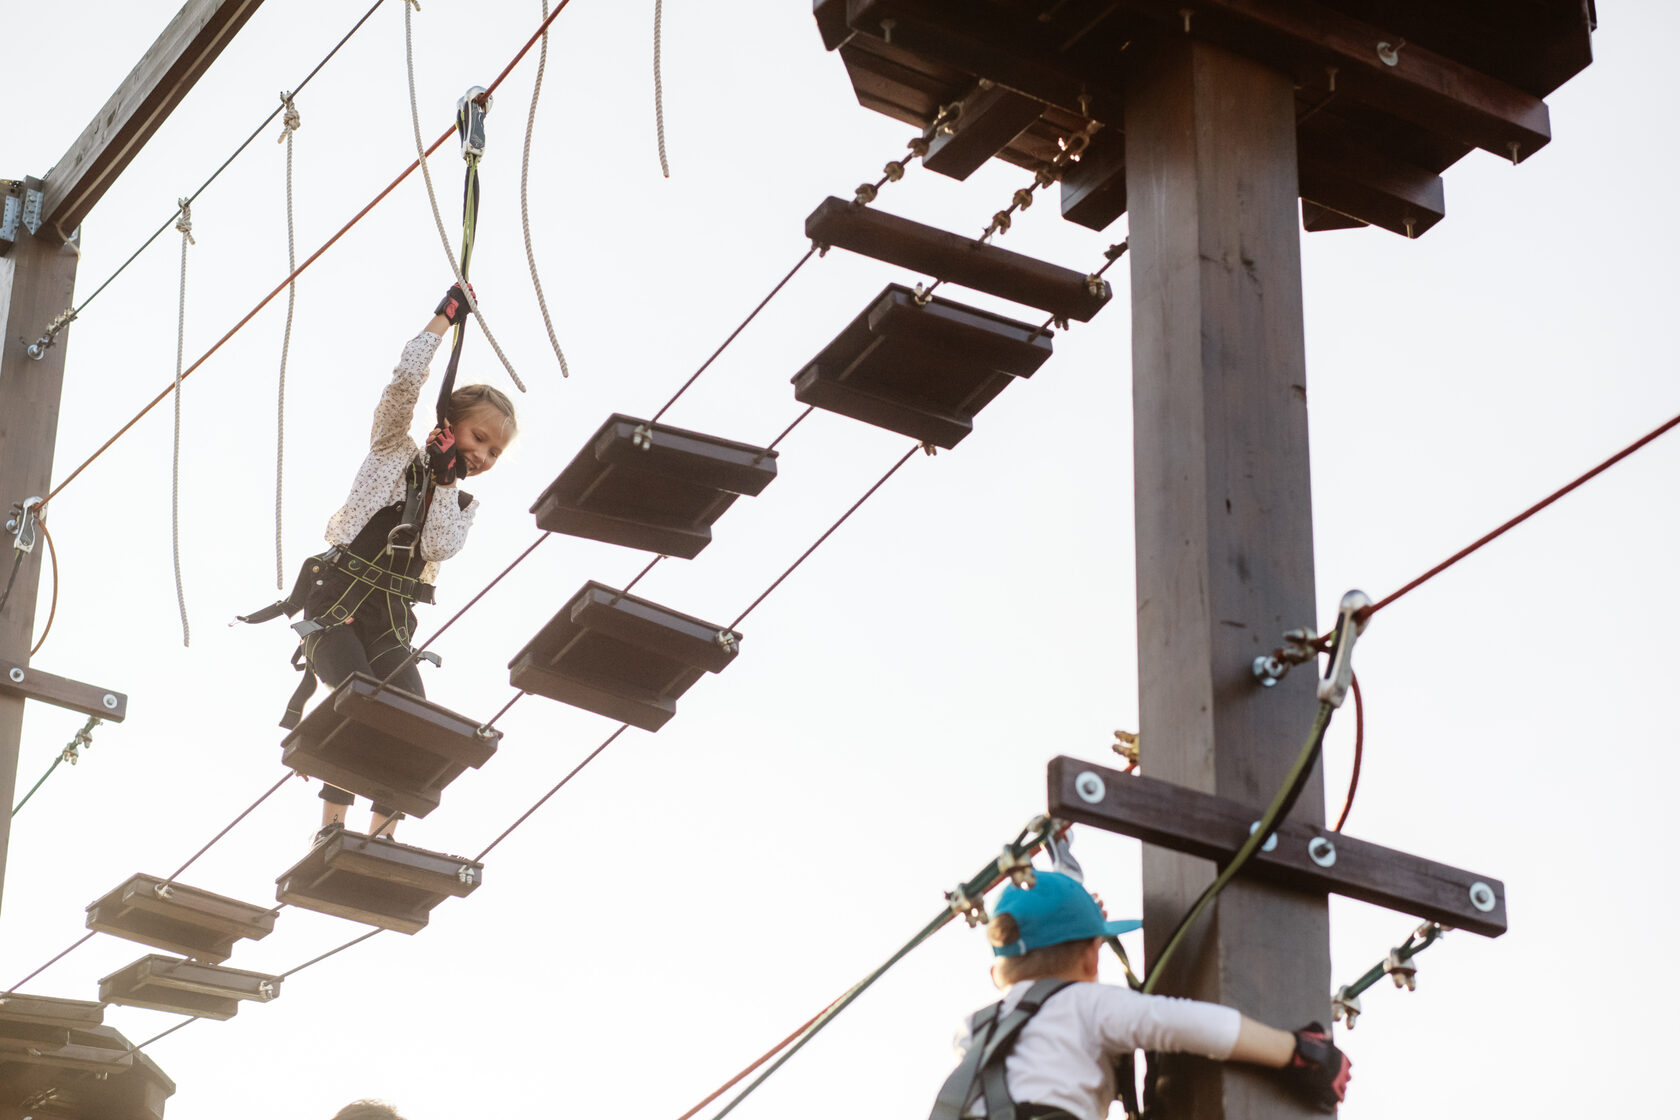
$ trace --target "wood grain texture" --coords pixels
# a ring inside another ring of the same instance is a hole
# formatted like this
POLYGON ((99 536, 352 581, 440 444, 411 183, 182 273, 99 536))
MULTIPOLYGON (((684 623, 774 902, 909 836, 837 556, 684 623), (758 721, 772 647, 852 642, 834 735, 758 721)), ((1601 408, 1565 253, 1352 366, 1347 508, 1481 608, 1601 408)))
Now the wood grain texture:
POLYGON ((61 677, 0 658, 0 692, 14 694, 113 722, 122 722, 126 717, 127 694, 61 677), (22 675, 22 680, 13 679, 17 673, 22 675))

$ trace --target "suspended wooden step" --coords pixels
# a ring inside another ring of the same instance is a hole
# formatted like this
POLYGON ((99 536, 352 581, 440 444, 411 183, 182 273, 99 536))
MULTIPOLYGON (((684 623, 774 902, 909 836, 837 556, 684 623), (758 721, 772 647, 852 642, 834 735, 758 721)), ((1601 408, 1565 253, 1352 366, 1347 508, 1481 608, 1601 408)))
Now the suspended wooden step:
POLYGON ((163 1120, 165 1102, 176 1090, 175 1084, 145 1052, 133 1052, 129 1041, 112 1028, 100 1028, 99 1048, 111 1054, 121 1054, 126 1062, 120 1067, 96 1070, 80 1069, 53 1061, 55 1054, 25 1061, 0 1060, 0 1117, 10 1120, 15 1116, 43 1120, 163 1120), (5 1108, 22 1108, 27 1104, 27 1111, 9 1112, 5 1108))
POLYGON ((675 714, 675 701, 706 672, 719 672, 736 657, 741 634, 591 581, 519 652, 509 666, 513 686, 655 732, 675 714))
POLYGON ((104 1005, 99 1002, 35 996, 8 993, 0 996, 0 1031, 10 1024, 30 1024, 71 1029, 83 1029, 102 1025, 104 1005))
POLYGON ((240 1000, 270 1001, 279 995, 280 977, 159 955, 149 955, 100 980, 99 998, 106 1002, 224 1020, 235 1016, 240 1000))
POLYGON ((821 247, 837 247, 1028 306, 1038 307, 1058 319, 1088 321, 1112 298, 1111 288, 1104 280, 996 246, 831 196, 806 219, 806 234, 821 247))
MULTIPOLYGON (((47 1048, 6 1048, 0 1055, 0 1086, 9 1086, 7 1071, 14 1066, 46 1066, 56 1070, 70 1069, 88 1071, 98 1074, 113 1074, 132 1068, 135 1057, 127 1040, 114 1028, 100 1025, 75 1028, 46 1028, 58 1031, 57 1044, 47 1048)), ((24 1024, 15 1024, 16 1031, 21 1031, 24 1024)))
POLYGON ((740 494, 757 496, 776 477, 776 452, 770 450, 614 413, 531 507, 539 528, 671 556, 694 558, 712 539, 711 526, 740 494))
POLYGON ((278 878, 277 900, 285 903, 404 933, 415 933, 426 926, 430 911, 446 898, 468 896, 482 880, 483 863, 401 844, 385 838, 372 839, 362 834, 342 831, 317 844, 306 857, 278 878))
POLYGON ((797 400, 912 437, 939 448, 952 448, 971 431, 973 416, 1014 378, 1030 376, 1052 353, 1049 331, 934 296, 922 306, 909 288, 892 283, 793 379, 797 400))
POLYGON ((303 775, 315 778, 421 818, 438 806, 442 790, 468 767, 478 768, 494 755, 501 733, 417 696, 385 685, 365 674, 354 673, 322 702, 283 741, 283 764, 303 775))
POLYGON ((233 944, 242 938, 261 939, 273 931, 275 911, 144 874, 137 874, 87 907, 87 928, 181 954, 201 962, 219 964, 231 956, 233 944))

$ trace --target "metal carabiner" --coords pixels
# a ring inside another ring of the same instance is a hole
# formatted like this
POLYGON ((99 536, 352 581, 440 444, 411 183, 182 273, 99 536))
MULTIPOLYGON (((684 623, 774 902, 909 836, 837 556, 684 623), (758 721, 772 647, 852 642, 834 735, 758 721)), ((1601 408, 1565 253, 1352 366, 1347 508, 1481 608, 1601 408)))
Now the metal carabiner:
POLYGON ((486 145, 484 119, 490 108, 492 97, 484 87, 474 85, 458 100, 456 126, 461 143, 463 160, 474 160, 482 157, 486 145))
POLYGON ((1331 638, 1331 658, 1324 677, 1317 685, 1317 699, 1338 709, 1344 701, 1351 684, 1352 672, 1352 652, 1357 639, 1365 627, 1364 612, 1370 608, 1373 601, 1363 591, 1351 590, 1343 596, 1339 605, 1337 623, 1331 638))

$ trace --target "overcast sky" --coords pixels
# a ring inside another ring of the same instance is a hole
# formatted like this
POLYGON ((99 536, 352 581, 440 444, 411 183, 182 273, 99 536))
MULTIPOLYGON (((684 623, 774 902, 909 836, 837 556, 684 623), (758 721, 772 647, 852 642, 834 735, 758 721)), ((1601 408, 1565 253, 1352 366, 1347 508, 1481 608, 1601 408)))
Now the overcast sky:
MULTIPOLYGON (((593 1110, 671 1120, 887 957, 1044 804, 1044 763, 1062 752, 1112 764, 1111 731, 1136 728, 1128 277, 1119 266, 1113 307, 1055 339, 1055 357, 989 405, 956 451, 914 459, 745 622, 737 663, 697 683, 661 733, 627 732, 489 857, 480 890, 442 905, 420 935, 384 934, 288 981, 278 1001, 186 1027, 149 1051, 178 1084, 170 1120, 324 1120, 351 1098, 384 1096, 412 1120, 593 1110)), ((1571 1112, 1652 1115, 1670 1106, 1659 1076, 1675 1040, 1668 991, 1671 790, 1679 778, 1672 704, 1677 443, 1670 435, 1374 619, 1356 654, 1367 703, 1366 767, 1348 833, 1504 879, 1512 929, 1497 941, 1457 932, 1423 954, 1417 993, 1373 988, 1358 1028, 1339 1039, 1357 1063, 1347 1118, 1571 1112)), ((1549 98, 1555 141, 1519 167, 1478 152, 1447 173, 1448 218, 1415 243, 1377 230, 1304 237, 1318 619, 1325 628, 1346 588, 1383 595, 1680 409, 1673 355, 1673 5, 1603 2, 1594 65, 1549 98)), ((660 175, 654 129, 651 4, 576 0, 556 21, 530 162, 532 244, 572 378, 562 381, 539 314, 519 226, 520 148, 537 53, 507 79, 491 112, 474 280, 491 326, 531 391, 518 397, 523 434, 497 471, 469 484, 483 504, 466 551, 444 567, 428 634, 538 536, 527 507, 611 411, 650 416, 803 253, 803 217, 900 156, 913 130, 861 108, 801 1, 666 5, 663 79, 671 179, 660 175)), ((99 727, 76 768, 61 767, 14 821, 0 949, 9 984, 81 936, 85 906, 138 870, 165 876, 282 775, 276 720, 294 684, 291 631, 224 624, 274 598, 276 382, 285 312, 280 298, 185 383, 179 527, 193 641, 183 649, 170 562, 171 407, 157 409, 52 503, 62 589, 39 669, 127 692, 128 722, 99 727)), ((381 383, 449 280, 423 186, 415 175, 301 278, 288 377, 283 545, 288 581, 349 487, 381 383)), ((982 938, 955 926, 910 956, 741 1108, 741 1118, 921 1115, 947 1072, 957 1018, 992 998, 982 938)), ((300 0, 263 6, 85 223, 78 300, 109 276, 334 44, 364 6, 300 0)), ((905 451, 905 438, 818 412, 783 443, 776 482, 730 509, 699 559, 661 563, 636 591, 709 622, 730 620, 905 451)), ((299 98, 295 191, 298 256, 312 252, 413 158, 400 4, 388 1, 299 98)), ((7 59, 13 95, 0 176, 45 175, 175 11, 173 0, 75 0, 38 11, 7 59)), ((800 412, 788 380, 888 282, 921 279, 839 251, 811 263, 665 419, 684 427, 763 444, 800 412)), ((71 327, 54 480, 61 479, 174 376, 180 249, 171 229, 71 327)), ((186 282, 186 360, 195 359, 286 274, 284 150, 276 123, 196 203, 186 282)), ((441 640, 428 694, 480 720, 512 698, 505 663, 587 579, 623 586, 645 555, 559 536, 545 543, 441 640)), ((436 851, 476 853, 614 729, 608 720, 530 696, 504 717, 501 751, 400 837, 436 851)), ((426 2, 414 19, 419 100, 428 141, 449 126, 459 93, 493 78, 540 21, 539 4, 426 2)), ((292 780, 192 868, 184 882, 263 905, 316 828, 316 784, 292 780)), ((952 230, 978 232, 1029 174, 997 163, 960 184, 914 167, 877 205, 952 230)), ((279 973, 357 935, 364 926, 288 907, 266 940, 240 944, 230 966, 279 973)), ((1338 899, 1331 906, 1334 982, 1353 980, 1418 923, 1338 899)), ((1018 218, 1005 246, 1085 270, 1122 234, 1064 224, 1049 199, 1018 218)), ((26 986, 35 994, 96 999, 98 980, 149 950, 102 934, 26 986)), ((1138 907, 1139 846, 1081 828, 1075 848, 1114 913, 1138 907)), ((27 789, 83 722, 78 714, 31 705, 18 783, 27 789)), ((1344 709, 1325 747, 1331 813, 1347 783, 1353 720, 1344 709)), ((434 160, 440 201, 453 230, 462 167, 452 142, 434 160)), ((178 1018, 115 1006, 105 1020, 138 1042, 178 1018)), ((462 377, 509 384, 476 330, 462 377)), ((964 292, 953 296, 1037 322, 1033 313, 964 292)))

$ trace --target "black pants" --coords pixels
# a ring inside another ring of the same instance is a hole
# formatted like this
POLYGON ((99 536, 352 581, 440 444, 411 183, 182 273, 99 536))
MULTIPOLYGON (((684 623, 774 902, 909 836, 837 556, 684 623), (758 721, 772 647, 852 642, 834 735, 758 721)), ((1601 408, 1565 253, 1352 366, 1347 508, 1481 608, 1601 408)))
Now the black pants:
MULTIPOLYGON (((395 671, 389 682, 393 687, 424 698, 425 692, 416 661, 410 659, 414 616, 406 601, 387 592, 360 590, 356 596, 343 596, 337 601, 356 603, 348 620, 306 636, 303 651, 314 674, 334 689, 356 671, 383 680, 395 671)), ((323 782, 319 795, 324 801, 341 805, 354 804, 353 794, 323 782)), ((393 807, 374 802, 373 812, 381 816, 395 816, 393 807)), ((304 617, 313 617, 307 608, 304 617)))

